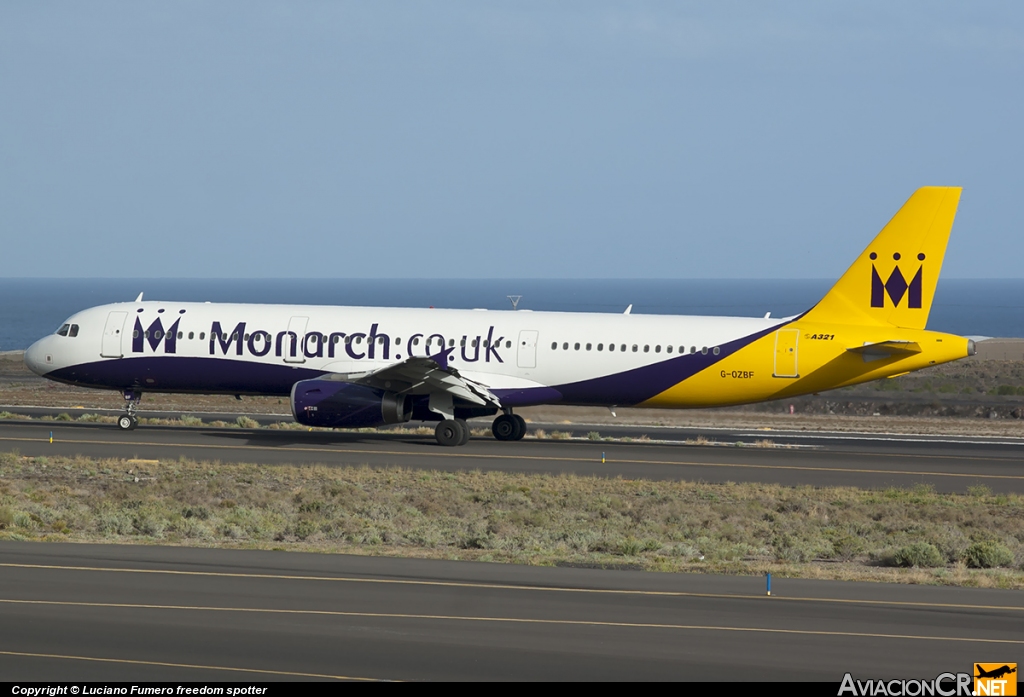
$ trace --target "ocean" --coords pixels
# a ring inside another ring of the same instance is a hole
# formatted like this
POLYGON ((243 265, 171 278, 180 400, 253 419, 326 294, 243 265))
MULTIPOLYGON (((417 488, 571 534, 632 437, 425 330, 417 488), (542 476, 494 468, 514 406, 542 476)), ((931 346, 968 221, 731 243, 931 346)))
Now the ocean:
MULTIPOLYGON (((54 330, 72 313, 95 305, 134 300, 141 291, 148 300, 315 304, 417 307, 512 309, 508 295, 520 295, 518 308, 541 311, 621 312, 632 303, 634 314, 679 314, 763 317, 769 311, 774 318, 794 315, 810 308, 834 283, 830 280, 559 279, 139 279, 0 279, 0 351, 20 350, 54 330)), ((940 280, 927 328, 967 336, 1024 337, 1024 279, 949 279, 940 280)))

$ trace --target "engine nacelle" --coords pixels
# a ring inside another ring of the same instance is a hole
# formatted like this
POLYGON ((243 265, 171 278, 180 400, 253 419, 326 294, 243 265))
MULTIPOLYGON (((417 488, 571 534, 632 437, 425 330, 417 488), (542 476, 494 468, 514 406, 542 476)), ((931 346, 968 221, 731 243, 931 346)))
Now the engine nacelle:
POLYGON ((336 428, 352 428, 371 427, 409 421, 412 415, 412 400, 408 397, 366 386, 348 382, 320 379, 311 379, 298 382, 293 386, 290 400, 294 418, 297 422, 309 426, 336 428))

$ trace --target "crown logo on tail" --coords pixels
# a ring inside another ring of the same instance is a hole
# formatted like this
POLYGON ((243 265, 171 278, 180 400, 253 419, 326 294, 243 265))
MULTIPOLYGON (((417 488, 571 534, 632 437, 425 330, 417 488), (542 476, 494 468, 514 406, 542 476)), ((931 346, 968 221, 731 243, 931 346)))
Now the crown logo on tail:
MULTIPOLYGON (((907 296, 908 308, 915 309, 922 309, 923 263, 919 266, 913 278, 908 282, 898 266, 894 267, 887 280, 883 282, 875 265, 872 263, 871 296, 871 308, 883 308, 885 304, 884 300, 887 293, 894 307, 898 307, 903 298, 907 296)), ((901 258, 900 253, 895 253, 892 258, 897 261, 901 258)), ((877 259, 877 254, 873 252, 869 255, 872 260, 877 259)), ((925 254, 918 254, 918 258, 921 262, 925 259, 925 254)))

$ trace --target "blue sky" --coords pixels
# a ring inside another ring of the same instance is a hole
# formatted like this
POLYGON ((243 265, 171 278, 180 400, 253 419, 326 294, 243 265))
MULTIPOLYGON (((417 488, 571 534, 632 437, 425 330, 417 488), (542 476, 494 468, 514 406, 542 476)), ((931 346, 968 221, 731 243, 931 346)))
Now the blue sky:
POLYGON ((1024 277, 1024 147, 1024 7, 1020 3, 822 2, 256 2, 5 2, 0 9, 0 277, 483 277, 836 278, 917 187, 932 184, 965 186, 943 275, 963 278, 1024 277))

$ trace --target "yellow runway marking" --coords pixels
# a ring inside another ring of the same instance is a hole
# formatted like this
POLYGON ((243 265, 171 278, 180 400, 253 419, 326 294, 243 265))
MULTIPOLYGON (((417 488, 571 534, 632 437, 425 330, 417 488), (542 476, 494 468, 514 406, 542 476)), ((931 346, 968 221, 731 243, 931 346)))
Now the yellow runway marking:
MULTIPOLYGON (((725 594, 676 591, 651 591, 628 589, 601 589, 464 582, 322 576, 241 573, 237 572, 189 571, 163 569, 130 569, 126 568, 0 563, 0 567, 33 569, 175 575, 204 577, 247 578, 263 580, 285 580, 442 587, 567 593, 646 596, 663 597, 684 597, 739 600, 765 600, 765 595, 725 594)), ((895 601, 833 598, 791 597, 775 595, 770 600, 776 602, 812 602, 842 604, 1001 611, 1024 611, 1024 606, 1007 606, 906 601, 895 601)))
MULTIPOLYGON (((157 447, 225 450, 326 453, 337 455, 391 455, 407 457, 462 458, 488 460, 517 460, 582 463, 594 464, 595 458, 458 453, 448 452, 416 452, 335 448, 300 447, 294 446, 274 447, 232 444, 232 445, 184 443, 130 442, 91 440, 63 440, 59 443, 78 445, 108 445, 124 447, 157 447)), ((813 466, 749 464, 745 463, 710 463, 706 462, 618 459, 609 459, 608 464, 629 464, 751 469, 808 471, 842 473, 925 476, 967 478, 971 479, 1024 480, 1024 475, 1006 475, 856 468, 836 468, 813 466)), ((36 439, 0 437, 0 441, 23 442, 40 442, 36 439)))
POLYGON ((953 637, 816 630, 679 624, 556 619, 442 615, 403 613, 385 613, 315 610, 198 606, 142 604, 0 599, 0 604, 42 605, 72 607, 125 609, 141 609, 295 615, 381 619, 397 619, 546 625, 622 628, 665 629, 691 631, 713 631, 843 637, 901 639, 922 641, 963 642, 1018 645, 1024 645, 1024 640, 965 637, 953 637))
POLYGON ((5 651, 0 650, 0 655, 7 656, 70 660, 151 666, 235 672, 293 677, 303 677, 352 681, 378 681, 377 679, 369 678, 274 670, 206 665, 187 664, 129 659, 109 658, 40 653, 27 652, 5 651))

